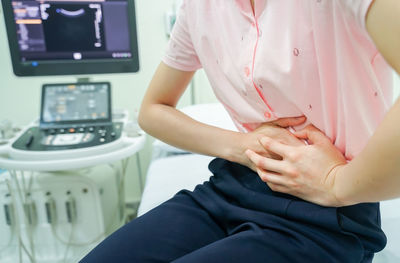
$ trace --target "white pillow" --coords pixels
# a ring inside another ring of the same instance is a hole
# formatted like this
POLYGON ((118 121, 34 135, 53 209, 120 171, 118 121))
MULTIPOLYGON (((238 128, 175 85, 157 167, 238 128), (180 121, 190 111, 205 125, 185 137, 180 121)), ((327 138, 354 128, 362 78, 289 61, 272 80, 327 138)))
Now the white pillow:
MULTIPOLYGON (((218 103, 211 103, 209 104, 198 104, 185 107, 179 110, 187 115, 192 118, 200 122, 210 125, 229 130, 238 131, 228 113, 225 109, 222 104, 218 103)), ((187 151, 177 148, 161 141, 157 139, 153 143, 153 147, 159 150, 164 151, 170 153, 186 153, 187 151)))

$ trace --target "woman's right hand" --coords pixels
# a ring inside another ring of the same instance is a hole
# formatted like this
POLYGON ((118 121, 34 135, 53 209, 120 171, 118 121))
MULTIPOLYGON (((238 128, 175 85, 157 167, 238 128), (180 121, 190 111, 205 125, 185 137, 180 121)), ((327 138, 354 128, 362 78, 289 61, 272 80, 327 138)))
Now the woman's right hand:
POLYGON ((252 132, 241 134, 242 138, 239 143, 240 143, 240 151, 237 156, 238 160, 235 162, 237 162, 248 167, 254 171, 256 171, 256 167, 254 163, 249 160, 245 153, 246 149, 250 149, 262 156, 275 159, 281 159, 280 156, 275 154, 268 151, 261 145, 259 141, 263 136, 267 136, 276 140, 284 144, 292 146, 296 146, 305 145, 304 141, 299 139, 295 136, 287 129, 288 127, 300 125, 306 121, 305 115, 300 117, 296 117, 282 118, 272 122, 265 123, 260 126, 252 132))

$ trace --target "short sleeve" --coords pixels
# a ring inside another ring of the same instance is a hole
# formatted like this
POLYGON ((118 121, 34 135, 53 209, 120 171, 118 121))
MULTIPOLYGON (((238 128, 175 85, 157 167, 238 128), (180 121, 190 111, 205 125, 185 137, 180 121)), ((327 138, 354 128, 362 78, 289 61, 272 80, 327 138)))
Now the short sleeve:
POLYGON ((170 39, 167 46, 166 52, 162 60, 166 64, 171 67, 184 71, 194 71, 202 67, 194 47, 188 26, 188 20, 190 10, 185 10, 188 8, 184 0, 179 12, 173 29, 171 35, 170 39))
POLYGON ((375 0, 336 0, 339 1, 343 8, 347 16, 350 16, 350 19, 354 20, 354 21, 361 30, 365 30, 366 32, 366 17, 370 7, 374 1, 375 0))

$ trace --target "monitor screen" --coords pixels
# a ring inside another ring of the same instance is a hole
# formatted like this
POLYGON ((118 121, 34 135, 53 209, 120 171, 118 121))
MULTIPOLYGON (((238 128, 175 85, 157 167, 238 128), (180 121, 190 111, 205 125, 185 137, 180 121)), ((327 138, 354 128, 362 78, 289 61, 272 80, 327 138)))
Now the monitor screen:
POLYGON ((100 73, 133 72, 138 71, 138 57, 134 8, 134 0, 95 0, 91 1, 77 0, 5 0, 3 4, 14 71, 18 75, 55 75, 100 73))
POLYGON ((41 125, 72 124, 106 122, 111 122, 111 105, 110 87, 109 83, 79 83, 77 84, 58 84, 44 85, 42 92, 41 119, 41 125))

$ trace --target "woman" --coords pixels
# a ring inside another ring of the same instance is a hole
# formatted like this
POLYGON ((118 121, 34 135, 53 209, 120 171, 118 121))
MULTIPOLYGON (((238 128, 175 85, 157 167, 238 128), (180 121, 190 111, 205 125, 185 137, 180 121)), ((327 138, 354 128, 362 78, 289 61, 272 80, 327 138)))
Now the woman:
POLYGON ((139 118, 140 125, 150 134, 171 144, 191 151, 218 157, 208 165, 214 175, 210 181, 196 187, 193 192, 182 191, 168 201, 114 233, 88 255, 82 262, 362 262, 371 262, 374 254, 385 246, 386 239, 380 227, 379 203, 361 203, 373 202, 400 195, 400 183, 394 172, 400 171, 396 156, 400 156, 400 127, 390 127, 400 116, 400 102, 396 103, 383 120, 392 103, 391 71, 381 55, 400 73, 400 56, 395 47, 400 47, 400 33, 395 36, 391 32, 400 32, 400 4, 397 0, 303 0, 299 1, 281 0, 231 0, 186 0, 183 5, 165 56, 153 78, 143 102, 139 118), (196 122, 174 108, 196 70, 204 68, 218 98, 228 111, 241 133, 228 131, 196 122))

